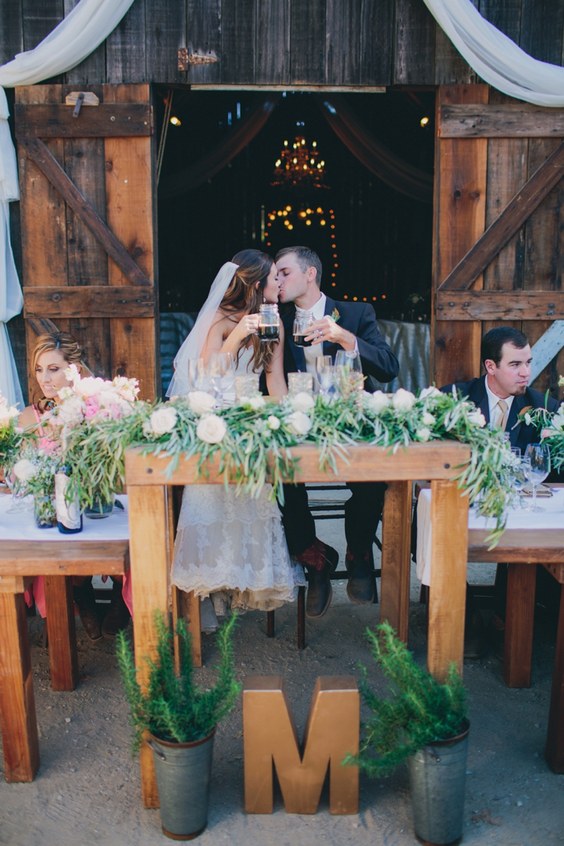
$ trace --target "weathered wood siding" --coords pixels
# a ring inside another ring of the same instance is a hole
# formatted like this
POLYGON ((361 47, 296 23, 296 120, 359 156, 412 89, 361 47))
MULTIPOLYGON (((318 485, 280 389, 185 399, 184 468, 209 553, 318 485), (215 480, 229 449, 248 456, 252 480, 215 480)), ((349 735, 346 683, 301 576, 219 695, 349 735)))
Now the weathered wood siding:
MULTIPOLYGON (((134 82, 213 84, 218 85, 348 86, 435 85, 478 81, 438 26, 421 0, 136 0, 119 26, 93 54, 67 74, 53 81, 80 84, 134 82), (205 56, 215 53, 219 59, 218 63, 193 65, 186 71, 178 69, 178 50, 205 56)), ((561 64, 564 57, 564 3, 560 0, 473 0, 483 15, 531 54, 541 60, 561 64)), ((9 61, 16 53, 33 48, 76 4, 77 0, 0 0, 0 64, 9 61)))

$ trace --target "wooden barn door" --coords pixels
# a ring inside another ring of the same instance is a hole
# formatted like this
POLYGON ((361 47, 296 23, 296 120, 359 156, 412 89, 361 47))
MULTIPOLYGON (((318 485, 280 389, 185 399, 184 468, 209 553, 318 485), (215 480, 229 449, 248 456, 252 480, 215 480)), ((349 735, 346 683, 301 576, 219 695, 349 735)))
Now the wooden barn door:
POLYGON ((120 375, 139 377, 142 398, 154 398, 160 389, 157 365, 157 329, 158 301, 155 278, 155 190, 153 144, 153 118, 148 84, 136 85, 99 85, 77 92, 76 86, 46 85, 16 88, 15 122, 20 169, 23 282, 28 358, 37 333, 53 326, 72 333, 83 344, 89 366, 98 375, 109 377, 120 375))
MULTIPOLYGON (((439 385, 480 375, 480 340, 483 332, 503 321, 523 330, 533 344, 555 320, 564 319, 563 275, 564 271, 564 110, 536 107, 507 98, 484 85, 439 87, 437 101, 433 277, 434 318, 433 323, 433 379, 439 385)), ((535 382, 537 388, 555 387, 558 372, 564 373, 564 353, 535 382)))

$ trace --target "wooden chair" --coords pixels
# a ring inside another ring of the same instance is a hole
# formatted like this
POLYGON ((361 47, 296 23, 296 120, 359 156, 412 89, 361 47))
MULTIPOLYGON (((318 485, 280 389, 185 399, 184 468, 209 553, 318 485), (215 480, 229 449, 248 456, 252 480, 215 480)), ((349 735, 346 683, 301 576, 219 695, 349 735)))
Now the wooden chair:
MULTIPOLYGON (((310 510, 315 520, 344 520, 345 514, 345 503, 348 498, 345 494, 349 490, 345 484, 307 484, 308 500, 310 510), (329 492, 337 493, 337 497, 327 495, 329 492)), ((303 650, 305 646, 305 587, 301 585, 298 589, 297 604, 297 641, 298 649, 303 650)), ((268 637, 275 637, 275 611, 268 611, 267 616, 267 627, 266 632, 268 637)), ((330 574, 331 581, 347 579, 348 575, 347 569, 339 569, 330 574)), ((376 535, 373 542, 381 552, 381 540, 376 535)), ((375 569, 375 576, 380 577, 381 569, 375 569)), ((374 601, 378 601, 377 586, 374 601)))

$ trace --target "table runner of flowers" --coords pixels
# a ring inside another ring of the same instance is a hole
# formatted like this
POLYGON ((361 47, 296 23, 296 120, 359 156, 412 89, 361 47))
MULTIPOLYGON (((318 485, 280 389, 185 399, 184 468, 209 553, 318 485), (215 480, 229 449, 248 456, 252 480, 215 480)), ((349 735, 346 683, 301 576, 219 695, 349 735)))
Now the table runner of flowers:
MULTIPOLYGON (((17 431, 15 414, 0 397, 0 466, 14 471, 31 492, 36 493, 40 479, 50 478, 58 466, 71 466, 72 493, 78 493, 82 507, 91 507, 96 500, 108 500, 124 486, 125 449, 140 446, 145 453, 169 456, 171 473, 181 456, 197 456, 198 474, 205 476, 209 460, 217 459, 225 481, 255 497, 267 482, 272 484, 272 495, 282 497, 282 482, 292 481, 296 464, 291 448, 302 443, 319 447, 321 468, 332 474, 338 458, 347 461, 347 449, 356 444, 375 445, 395 452, 409 445, 448 439, 467 444, 472 452, 468 463, 454 470, 456 479, 483 516, 495 518, 496 524, 489 541, 495 546, 503 530, 506 510, 513 495, 511 477, 513 461, 509 444, 501 432, 487 428, 483 414, 472 404, 455 393, 443 393, 431 386, 416 395, 401 388, 393 394, 363 392, 332 400, 302 392, 277 402, 261 395, 243 398, 230 407, 217 409, 215 397, 198 390, 162 403, 137 400, 137 380, 120 377, 110 381, 92 377, 82 378, 72 365, 67 372, 72 385, 61 390, 59 403, 43 419, 43 435, 17 431), (43 442, 58 445, 48 450, 43 442), (52 431, 53 439, 44 436, 45 431, 52 431)), ((538 426, 548 438, 556 470, 564 463, 564 403, 556 414, 532 412, 525 421, 538 426)))

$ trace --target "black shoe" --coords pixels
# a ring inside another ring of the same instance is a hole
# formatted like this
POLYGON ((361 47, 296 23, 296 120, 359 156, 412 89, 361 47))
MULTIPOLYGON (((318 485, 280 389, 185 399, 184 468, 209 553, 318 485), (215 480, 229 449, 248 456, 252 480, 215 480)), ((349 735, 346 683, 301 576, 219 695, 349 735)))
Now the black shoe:
POLYGON ((361 555, 357 555, 351 551, 347 549, 346 560, 346 565, 349 576, 347 584, 347 594, 350 600, 356 604, 373 604, 376 595, 375 578, 371 555, 368 551, 361 555))
POLYGON ((329 607, 332 599, 331 575, 337 567, 339 556, 337 551, 316 538, 316 541, 296 558, 307 570, 308 588, 306 598, 306 616, 314 618, 323 616, 329 607))
POLYGON ((85 632, 88 637, 91 641, 98 641, 102 636, 100 621, 96 606, 94 589, 90 578, 86 583, 73 588, 73 597, 78 609, 80 618, 85 632))
POLYGON ((114 582, 110 607, 102 623, 102 633, 105 638, 115 638, 118 632, 127 628, 131 615, 123 599, 122 592, 122 584, 118 582, 114 582))
POLYGON ((478 659, 484 656, 487 651, 487 643, 486 632, 482 616, 480 612, 474 611, 469 614, 466 623, 464 637, 464 659, 478 659))

